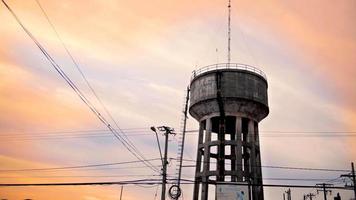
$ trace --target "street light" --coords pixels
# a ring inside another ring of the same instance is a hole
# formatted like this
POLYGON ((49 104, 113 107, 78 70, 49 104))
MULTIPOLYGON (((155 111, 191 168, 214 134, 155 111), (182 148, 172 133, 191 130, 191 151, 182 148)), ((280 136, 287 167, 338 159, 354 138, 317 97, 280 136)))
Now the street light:
POLYGON ((162 164, 162 168, 164 164, 164 163, 162 155, 160 143, 158 138, 158 134, 156 128, 153 126, 149 128, 155 133, 155 136, 156 134, 157 143, 159 150, 161 160, 162 164))
POLYGON ((160 154, 162 162, 162 189, 161 200, 165 200, 166 191, 167 175, 167 166, 168 162, 167 160, 168 142, 168 138, 169 134, 173 134, 174 129, 171 128, 166 126, 162 126, 158 127, 159 132, 160 131, 164 131, 165 139, 165 145, 164 158, 162 158, 162 154, 157 132, 155 127, 153 126, 152 125, 151 129, 154 133, 155 132, 160 154))

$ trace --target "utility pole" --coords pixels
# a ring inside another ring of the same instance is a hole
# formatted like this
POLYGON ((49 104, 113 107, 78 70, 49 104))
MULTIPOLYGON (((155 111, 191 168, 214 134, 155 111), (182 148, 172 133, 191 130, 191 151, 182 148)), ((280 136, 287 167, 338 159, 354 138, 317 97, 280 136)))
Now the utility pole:
POLYGON ((340 177, 347 177, 351 179, 353 183, 354 197, 356 200, 356 178, 354 164, 352 161, 351 166, 351 174, 340 175, 342 176, 340 177))
POLYGON ((321 184, 317 184, 316 186, 324 188, 321 190, 317 190, 317 194, 321 191, 323 192, 324 196, 324 200, 327 200, 327 193, 328 191, 331 195, 332 191, 330 190, 325 189, 328 187, 334 186, 331 184, 327 184, 323 183, 321 184))
POLYGON ((123 189, 123 185, 121 185, 120 199, 121 200, 122 200, 123 189))
POLYGON ((355 200, 356 200, 356 182, 355 171, 354 164, 352 161, 351 165, 352 169, 352 174, 353 184, 354 192, 355 200))
MULTIPOLYGON (((291 192, 290 187, 286 192, 285 190, 285 194, 287 194, 287 200, 291 200, 291 192)), ((285 195, 283 195, 283 196, 285 200, 285 195)))
MULTIPOLYGON (((175 135, 174 130, 175 129, 165 126, 161 126, 156 128, 163 133, 164 131, 165 139, 164 156, 162 164, 163 164, 162 169, 162 187, 161 200, 165 200, 166 192, 167 174, 167 168, 168 160, 167 162, 168 144, 168 138, 170 134, 175 135)), ((151 130, 155 132, 156 132, 155 128, 153 127, 151 127, 151 130)))
POLYGON ((341 200, 341 197, 339 193, 338 192, 336 197, 334 197, 334 200, 341 200))
POLYGON ((309 200, 313 200, 313 197, 317 196, 316 195, 312 193, 310 193, 304 196, 307 198, 309 197, 309 200))

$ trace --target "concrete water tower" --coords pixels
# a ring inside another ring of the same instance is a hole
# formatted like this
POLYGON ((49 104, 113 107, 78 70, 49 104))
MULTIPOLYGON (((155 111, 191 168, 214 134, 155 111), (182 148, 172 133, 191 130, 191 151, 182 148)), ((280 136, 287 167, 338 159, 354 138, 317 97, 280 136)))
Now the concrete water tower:
POLYGON ((190 84, 190 90, 191 94, 189 112, 199 123, 199 134, 193 200, 208 200, 209 188, 218 183, 237 182, 248 182, 252 184, 251 194, 252 200, 264 200, 262 181, 261 162, 260 151, 258 123, 269 114, 267 91, 268 86, 265 74, 260 70, 254 67, 242 64, 228 63, 223 64, 216 64, 202 68, 193 72, 192 78, 190 84))

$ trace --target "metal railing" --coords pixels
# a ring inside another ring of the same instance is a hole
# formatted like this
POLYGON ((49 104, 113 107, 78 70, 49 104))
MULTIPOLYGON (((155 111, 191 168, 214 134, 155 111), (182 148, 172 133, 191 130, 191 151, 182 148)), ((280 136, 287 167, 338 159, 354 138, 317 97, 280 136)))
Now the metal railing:
POLYGON ((267 81, 267 78, 264 72, 261 70, 255 67, 249 65, 237 63, 219 63, 217 64, 209 65, 193 71, 192 73, 191 80, 192 80, 199 75, 204 73, 206 72, 223 69, 234 69, 243 70, 256 73, 257 74, 261 76, 267 81))

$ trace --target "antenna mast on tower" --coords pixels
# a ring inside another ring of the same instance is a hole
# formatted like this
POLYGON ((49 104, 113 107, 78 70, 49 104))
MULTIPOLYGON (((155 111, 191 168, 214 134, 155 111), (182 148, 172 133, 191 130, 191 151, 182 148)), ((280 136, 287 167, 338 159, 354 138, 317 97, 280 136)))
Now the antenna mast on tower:
POLYGON ((228 64, 230 64, 231 60, 231 0, 229 0, 228 5, 228 64))

